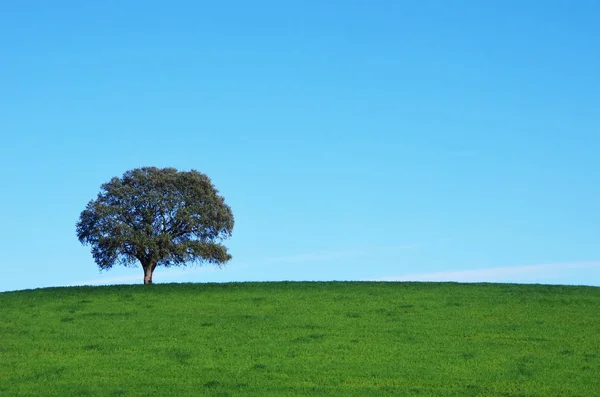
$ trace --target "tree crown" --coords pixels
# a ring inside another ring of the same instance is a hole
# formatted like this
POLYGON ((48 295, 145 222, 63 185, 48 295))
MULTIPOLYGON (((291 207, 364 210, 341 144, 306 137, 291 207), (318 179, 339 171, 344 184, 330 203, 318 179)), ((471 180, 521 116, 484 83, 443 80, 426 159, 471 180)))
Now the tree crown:
POLYGON ((101 190, 96 199, 89 202, 81 214, 76 226, 77 237, 82 244, 90 245, 95 262, 102 269, 108 269, 117 264, 128 266, 138 261, 145 267, 182 265, 189 262, 207 262, 220 265, 232 258, 220 241, 231 237, 235 219, 230 208, 206 175, 194 170, 188 171, 179 171, 174 168, 143 167, 125 172, 121 178, 116 177, 101 186, 101 190))

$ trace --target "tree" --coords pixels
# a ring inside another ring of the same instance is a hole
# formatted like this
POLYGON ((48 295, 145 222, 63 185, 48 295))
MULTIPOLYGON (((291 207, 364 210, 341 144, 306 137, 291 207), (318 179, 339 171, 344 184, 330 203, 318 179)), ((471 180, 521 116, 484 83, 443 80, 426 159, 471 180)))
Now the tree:
POLYGON ((82 244, 91 246, 91 252, 96 263, 101 270, 111 269, 114 265, 134 266, 139 261, 144 271, 144 284, 151 284, 153 272, 157 266, 167 267, 206 262, 221 266, 232 257, 220 242, 230 237, 234 226, 234 219, 231 209, 206 175, 194 170, 185 172, 170 168, 143 167, 125 172, 121 178, 115 177, 101 186, 101 190, 96 199, 89 202, 76 225, 77 237, 82 244))

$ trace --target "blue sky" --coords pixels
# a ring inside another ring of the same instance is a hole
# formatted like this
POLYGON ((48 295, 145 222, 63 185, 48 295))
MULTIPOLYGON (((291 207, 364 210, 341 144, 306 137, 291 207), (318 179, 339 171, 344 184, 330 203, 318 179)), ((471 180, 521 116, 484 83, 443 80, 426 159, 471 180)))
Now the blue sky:
POLYGON ((0 290, 83 284, 141 283, 141 268, 117 268, 100 274, 87 248, 78 243, 74 228, 80 212, 108 179, 140 166, 194 168, 209 175, 235 213, 236 225, 228 245, 234 258, 223 270, 208 266, 155 271, 154 282, 289 280, 443 280, 600 285, 600 6, 594 1, 385 1, 140 1, 27 1, 0 3, 0 214, 0 290))

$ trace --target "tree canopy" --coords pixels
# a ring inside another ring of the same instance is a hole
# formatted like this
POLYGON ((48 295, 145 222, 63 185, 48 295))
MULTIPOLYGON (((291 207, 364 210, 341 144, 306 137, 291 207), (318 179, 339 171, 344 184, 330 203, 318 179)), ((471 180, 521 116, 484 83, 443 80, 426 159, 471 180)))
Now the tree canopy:
POLYGON ((206 262, 221 265, 232 259, 226 247, 220 243, 231 236, 234 224, 233 213, 207 175, 194 170, 182 172, 172 168, 143 167, 125 172, 121 178, 115 177, 101 186, 101 190, 96 199, 89 202, 76 225, 77 237, 82 244, 91 246, 91 252, 96 263, 102 270, 111 268, 116 265, 132 266, 139 262, 144 270, 144 284, 152 284, 152 274, 157 266, 167 267, 206 262))

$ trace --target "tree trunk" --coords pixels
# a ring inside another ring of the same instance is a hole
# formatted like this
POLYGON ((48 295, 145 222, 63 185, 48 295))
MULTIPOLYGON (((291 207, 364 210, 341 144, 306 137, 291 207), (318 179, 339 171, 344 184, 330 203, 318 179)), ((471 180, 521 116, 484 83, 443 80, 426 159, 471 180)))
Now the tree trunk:
POLYGON ((156 264, 149 264, 145 266, 143 266, 144 274, 144 284, 152 284, 152 278, 153 272, 156 266, 156 264))

